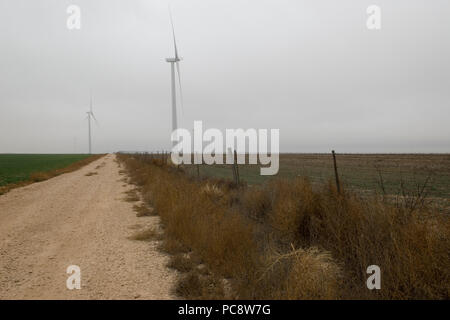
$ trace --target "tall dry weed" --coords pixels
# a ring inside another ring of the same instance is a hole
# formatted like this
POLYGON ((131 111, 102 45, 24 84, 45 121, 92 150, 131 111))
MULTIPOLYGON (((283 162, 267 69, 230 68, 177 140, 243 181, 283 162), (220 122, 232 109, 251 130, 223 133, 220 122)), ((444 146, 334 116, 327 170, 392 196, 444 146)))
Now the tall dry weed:
POLYGON ((450 218, 423 207, 414 208, 392 205, 377 199, 363 199, 345 190, 338 193, 332 183, 315 189, 307 179, 275 180, 260 186, 234 188, 226 183, 190 178, 180 170, 162 162, 139 157, 120 155, 121 161, 125 163, 132 181, 140 187, 144 201, 155 208, 164 223, 168 247, 183 247, 196 252, 199 257, 215 274, 230 280, 238 298, 316 299, 448 299, 450 295, 450 218), (379 265, 382 273, 382 290, 368 290, 366 286, 367 275, 366 270, 369 265, 379 265), (275 249, 278 253, 276 264, 266 253, 275 249), (274 264, 268 273, 268 265, 274 264))

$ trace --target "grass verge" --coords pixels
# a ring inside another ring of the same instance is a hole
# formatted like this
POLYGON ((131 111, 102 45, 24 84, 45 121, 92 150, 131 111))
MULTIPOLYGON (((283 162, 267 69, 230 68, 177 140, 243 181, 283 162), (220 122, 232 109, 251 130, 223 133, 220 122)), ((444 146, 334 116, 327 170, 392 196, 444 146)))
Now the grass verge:
POLYGON ((234 188, 228 181, 209 179, 197 180, 157 160, 135 155, 118 155, 132 181, 141 191, 144 202, 154 207, 160 216, 166 234, 162 246, 170 253, 194 253, 199 264, 205 265, 212 275, 206 276, 184 260, 172 261, 173 265, 185 271, 177 287, 177 293, 189 298, 290 299, 448 299, 450 295, 450 216, 439 213, 425 204, 410 206, 410 200, 393 204, 376 197, 368 198, 345 190, 339 194, 331 183, 316 188, 306 179, 300 177, 292 180, 274 180, 260 186, 234 188), (371 265, 379 265, 382 273, 382 290, 369 290, 366 285, 367 269, 371 265), (230 284, 232 290, 225 290, 224 282, 230 284))
POLYGON ((0 187, 0 195, 4 194, 11 190, 15 188, 21 187, 37 182, 41 182, 47 180, 65 173, 73 172, 81 168, 94 161, 99 159, 106 155, 100 154, 102 155, 93 155, 78 161, 72 163, 66 167, 47 171, 43 171, 33 172, 30 174, 28 179, 18 182, 5 185, 0 187))
POLYGON ((147 205, 143 203, 142 204, 133 206, 133 210, 136 212, 136 216, 139 217, 155 216, 156 214, 154 208, 150 207, 147 205))
POLYGON ((150 229, 145 229, 137 232, 135 233, 131 236, 130 237, 131 240, 145 241, 160 240, 161 238, 161 233, 157 230, 153 228, 148 228, 150 229))

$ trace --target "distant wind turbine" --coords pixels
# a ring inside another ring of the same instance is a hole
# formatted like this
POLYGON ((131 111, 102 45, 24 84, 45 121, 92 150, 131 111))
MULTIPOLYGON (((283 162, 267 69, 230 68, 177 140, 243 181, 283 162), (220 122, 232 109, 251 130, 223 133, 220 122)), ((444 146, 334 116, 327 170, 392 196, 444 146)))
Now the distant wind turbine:
POLYGON ((98 124, 97 120, 94 115, 92 105, 92 92, 90 95, 90 109, 87 113, 88 126, 89 144, 89 154, 92 154, 92 147, 91 124, 91 119, 92 117, 97 124, 98 124))
MULTIPOLYGON (((172 28, 174 46, 174 50, 175 56, 172 58, 167 58, 166 61, 171 64, 171 83, 172 105, 172 132, 178 128, 177 117, 176 87, 175 70, 175 66, 178 77, 178 80, 180 92, 181 108, 183 105, 183 101, 181 83, 180 66, 179 62, 183 59, 179 56, 177 46, 174 26, 171 11, 169 5, 169 10, 170 20, 172 28)), ((174 145, 177 142, 173 142, 174 145)))

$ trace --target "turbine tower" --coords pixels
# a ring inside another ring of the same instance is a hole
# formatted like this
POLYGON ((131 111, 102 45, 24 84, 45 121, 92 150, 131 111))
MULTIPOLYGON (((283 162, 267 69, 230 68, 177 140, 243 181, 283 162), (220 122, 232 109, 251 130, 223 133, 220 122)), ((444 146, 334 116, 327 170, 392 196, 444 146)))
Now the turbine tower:
POLYGON ((91 116, 95 121, 97 124, 97 120, 94 115, 92 107, 92 93, 91 91, 90 98, 90 110, 87 112, 86 112, 88 116, 87 117, 86 119, 88 120, 88 128, 89 146, 89 154, 92 154, 92 150, 91 129, 91 116))
MULTIPOLYGON (((174 132, 177 128, 178 130, 177 113, 176 88, 176 81, 175 77, 177 72, 180 92, 181 107, 182 105, 182 95, 181 82, 180 67, 179 62, 183 59, 179 56, 176 41, 174 26, 171 12, 169 6, 169 12, 172 29, 173 38, 174 46, 174 58, 166 58, 166 62, 171 63, 171 84, 172 106, 172 132, 174 132), (176 67, 176 72, 175 70, 176 67)), ((173 146, 175 146, 176 142, 173 142, 173 146)))

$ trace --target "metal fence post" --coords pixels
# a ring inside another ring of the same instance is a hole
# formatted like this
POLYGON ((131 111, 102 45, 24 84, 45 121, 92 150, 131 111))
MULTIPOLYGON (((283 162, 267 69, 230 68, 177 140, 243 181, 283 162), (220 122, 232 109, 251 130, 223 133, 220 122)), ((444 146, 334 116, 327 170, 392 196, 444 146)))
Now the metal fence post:
POLYGON ((336 183, 338 193, 340 194, 340 185, 338 171, 337 167, 335 151, 333 150, 332 149, 332 154, 333 158, 334 168, 336 183))

